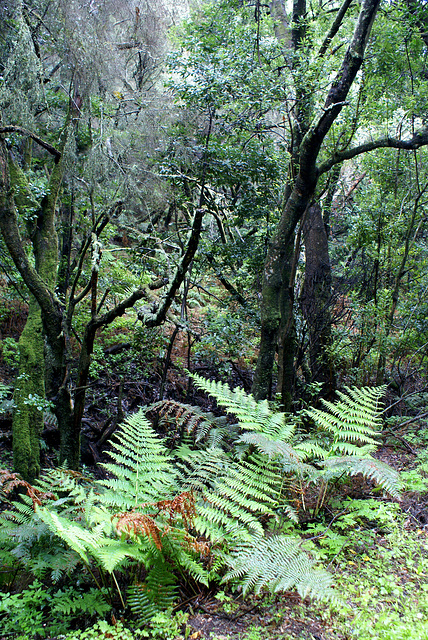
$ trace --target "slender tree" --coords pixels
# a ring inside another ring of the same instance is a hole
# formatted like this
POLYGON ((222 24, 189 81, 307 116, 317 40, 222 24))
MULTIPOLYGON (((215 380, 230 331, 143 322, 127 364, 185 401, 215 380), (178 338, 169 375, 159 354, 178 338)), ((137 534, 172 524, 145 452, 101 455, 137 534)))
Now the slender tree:
MULTIPOLYGON (((342 148, 337 145, 329 152, 325 144, 331 130, 347 103, 349 94, 363 63, 369 39, 379 6, 379 0, 364 0, 354 21, 353 33, 346 51, 329 87, 325 98, 318 111, 303 130, 291 173, 292 179, 286 188, 281 217, 269 247, 264 269, 261 311, 261 334, 260 353, 257 364, 253 387, 254 396, 259 399, 268 397, 277 341, 285 313, 289 315, 290 301, 289 271, 290 257, 293 253, 295 228, 311 204, 319 179, 337 164, 378 148, 392 147, 410 150, 428 144, 428 130, 424 129, 404 139, 383 137, 352 146, 347 144, 342 148)), ((318 52, 319 57, 324 57, 351 4, 345 1, 335 15, 332 25, 318 52)), ((297 28, 306 14, 306 6, 300 0, 294 4, 292 30, 297 28)), ((290 389, 283 386, 281 393, 285 407, 289 407, 290 389)))

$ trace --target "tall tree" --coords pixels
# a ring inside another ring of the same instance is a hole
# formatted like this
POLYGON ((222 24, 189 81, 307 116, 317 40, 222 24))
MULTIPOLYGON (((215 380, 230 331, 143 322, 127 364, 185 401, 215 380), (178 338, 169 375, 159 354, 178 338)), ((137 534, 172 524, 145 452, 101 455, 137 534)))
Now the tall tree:
MULTIPOLYGON (((289 264, 294 245, 294 237, 296 226, 310 205, 320 178, 337 164, 378 148, 391 147, 406 149, 416 149, 428 143, 428 130, 417 131, 407 139, 395 139, 388 136, 350 146, 349 142, 342 147, 336 144, 330 152, 325 144, 333 127, 347 103, 348 97, 363 63, 368 42, 379 7, 379 0, 363 0, 359 13, 355 18, 352 36, 339 68, 335 73, 323 101, 320 100, 320 111, 312 116, 308 125, 304 130, 297 151, 297 161, 290 172, 293 178, 287 186, 280 220, 269 248, 264 270, 261 313, 262 319, 260 352, 252 391, 257 399, 268 397, 277 339, 283 317, 292 303, 284 304, 284 299, 290 299, 289 278, 289 264)), ((350 3, 345 1, 336 12, 332 25, 318 51, 318 57, 324 57, 348 10, 350 3)), ((298 17, 297 28, 306 12, 306 5, 299 0, 294 5, 293 15, 298 17)), ((290 389, 283 387, 281 391, 284 407, 289 406, 290 389)), ((292 28, 297 22, 293 16, 292 28)))
MULTIPOLYGON (((87 128, 83 115, 86 105, 92 106, 90 91, 93 81, 77 54, 83 37, 78 24, 88 6, 59 4, 58 15, 53 15, 47 6, 43 19, 34 6, 26 6, 16 1, 7 15, 11 46, 6 40, 2 61, 4 72, 0 89, 3 120, 0 124, 0 228, 4 242, 30 294, 30 310, 27 324, 20 342, 21 361, 16 393, 18 405, 14 421, 15 466, 28 480, 37 475, 39 467, 39 438, 45 388, 58 420, 60 435, 60 460, 77 469, 80 455, 80 431, 90 364, 97 332, 133 307, 138 300, 151 297, 151 277, 138 278, 138 284, 103 311, 108 292, 101 290, 99 274, 101 262, 101 233, 123 210, 122 202, 113 200, 111 208, 97 203, 97 191, 108 173, 112 186, 110 199, 123 183, 132 183, 132 173, 115 151, 113 136, 105 138, 106 120, 101 103, 96 114, 91 112, 87 128), (86 167, 89 175, 77 176, 89 192, 90 215, 82 208, 81 220, 74 220, 71 204, 63 246, 66 255, 60 256, 57 234, 59 199, 65 165, 69 164, 67 178, 71 183, 69 158, 75 143, 74 164, 78 164, 81 150, 106 148, 107 170, 100 164, 86 167), (16 138, 32 139, 54 159, 51 163, 39 152, 36 164, 42 164, 49 177, 43 193, 35 198, 22 160, 22 168, 16 160, 16 138), (88 298, 89 316, 81 340, 76 379, 73 374, 73 354, 70 346, 76 308, 88 298), (49 42, 49 35, 55 39, 56 49, 49 48, 43 59, 53 68, 49 71, 40 62, 40 32, 45 30, 45 42, 49 42), (18 80, 22 83, 20 99, 25 107, 20 115, 9 98, 18 80), (61 81, 53 91, 49 91, 51 80, 64 66, 62 80, 67 80, 67 94, 61 81), (25 229, 32 244, 33 256, 28 253, 25 229), (20 118, 24 113, 27 127, 20 126, 20 118), (53 131, 55 126, 64 130, 60 136, 53 131), (57 17, 70 28, 62 30, 57 17), (101 142, 93 144, 93 135, 99 136, 101 142), (61 47, 62 39, 67 33, 68 41, 61 47), (21 224, 23 219, 29 221, 25 228, 21 224), (69 148, 64 147, 68 134, 69 148), (45 26, 50 19, 51 31, 45 26), (70 233, 71 226, 76 236, 70 233)), ((204 213, 202 195, 191 219, 187 241, 183 242, 169 281, 163 278, 164 294, 155 308, 140 316, 144 326, 157 326, 163 322, 196 252, 204 213)), ((137 116, 141 113, 141 90, 151 69, 155 72, 148 45, 141 40, 140 12, 131 13, 132 35, 130 40, 115 45, 118 58, 129 65, 130 56, 135 62, 137 71, 132 84, 123 77, 124 90, 128 91, 137 116), (130 50, 137 55, 120 54, 130 50), (143 49, 147 55, 146 63, 142 54, 143 49)), ((122 93, 115 91, 110 102, 120 101, 116 111, 107 106, 116 130, 128 119, 122 93)), ((86 35, 97 43, 100 17, 95 11, 91 18, 96 28, 86 35)), ((117 83, 116 74, 120 64, 116 59, 113 72, 110 68, 110 83, 117 83)), ((105 71, 105 61, 96 58, 96 62, 105 71)), ((93 102, 99 106, 101 99, 98 95, 93 102)), ((102 40, 107 52, 113 50, 102 40)), ((134 151, 132 169, 137 165, 134 151)), ((135 202, 135 186, 132 193, 135 202)))

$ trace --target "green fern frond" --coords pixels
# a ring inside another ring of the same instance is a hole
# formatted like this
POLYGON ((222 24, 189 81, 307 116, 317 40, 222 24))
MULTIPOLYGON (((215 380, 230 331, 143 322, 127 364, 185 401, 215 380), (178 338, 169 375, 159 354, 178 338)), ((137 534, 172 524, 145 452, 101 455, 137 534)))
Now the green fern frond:
MULTIPOLYGON (((381 429, 381 424, 379 406, 380 400, 385 392, 385 386, 372 388, 354 389, 346 388, 346 393, 338 392, 340 400, 335 403, 323 400, 323 404, 327 411, 313 408, 307 409, 305 414, 313 419, 318 428, 331 434, 333 438, 332 452, 345 452, 344 443, 355 443, 360 446, 366 444, 365 454, 373 452, 379 443, 376 439, 381 429)), ((351 455, 357 455, 357 449, 348 448, 347 453, 351 455)))
POLYGON ((144 416, 144 412, 140 410, 137 414, 133 415, 124 422, 112 443, 112 450, 109 455, 115 462, 101 465, 115 478, 101 481, 101 484, 110 490, 102 498, 105 503, 125 510, 141 504, 168 498, 175 483, 176 472, 173 467, 169 452, 144 416))
POLYGON ((303 441, 296 443, 295 448, 299 455, 302 460, 306 460, 312 458, 323 460, 329 456, 329 451, 325 448, 320 445, 316 440, 312 439, 307 439, 303 441))
POLYGON ((277 437, 281 432, 281 439, 291 438, 294 428, 292 424, 287 423, 286 418, 284 413, 273 413, 270 408, 267 400, 257 402, 252 395, 248 394, 241 388, 237 388, 232 391, 225 383, 207 380, 193 373, 192 378, 197 388, 201 389, 215 398, 219 406, 224 407, 228 413, 232 413, 238 420, 240 428, 244 431, 252 431, 261 432, 268 436, 277 437))
POLYGON ((93 554, 105 571, 111 573, 116 570, 122 568, 125 563, 130 559, 136 560, 141 563, 145 557, 140 544, 118 540, 106 539, 93 550, 93 554))
POLYGON ((301 540, 284 536, 273 536, 268 538, 264 537, 253 540, 253 544, 245 544, 238 546, 228 558, 231 569, 224 577, 224 581, 240 578, 244 595, 253 589, 258 594, 263 588, 267 588, 274 592, 288 590, 295 588, 302 597, 310 596, 319 599, 333 597, 332 584, 332 577, 326 572, 314 568, 314 562, 301 548, 301 540))
POLYGON ((37 514, 43 522, 45 522, 54 534, 61 538, 70 548, 78 554, 85 564, 89 564, 88 552, 92 552, 96 550, 102 536, 101 532, 89 531, 76 523, 72 523, 69 519, 59 516, 53 511, 51 511, 45 507, 37 507, 37 514))
POLYGON ((212 448, 205 450, 193 450, 187 445, 183 443, 175 452, 176 465, 180 475, 179 483, 183 490, 189 490, 202 491, 212 488, 217 477, 223 475, 227 469, 230 463, 230 459, 222 449, 212 448))
MULTIPOLYGON (((208 587, 212 577, 211 572, 206 570, 200 561, 201 549, 201 543, 195 538, 181 529, 176 528, 172 528, 165 540, 165 551, 172 560, 175 565, 184 569, 193 579, 202 584, 208 587)), ((205 544, 205 551, 210 547, 205 544)))
POLYGON ((273 439, 262 433, 253 433, 245 433, 238 438, 236 442, 238 443, 242 442, 253 446, 261 453, 265 455, 270 459, 274 459, 280 457, 283 464, 288 466, 292 470, 296 470, 300 467, 300 462, 298 454, 294 448, 286 442, 279 439, 273 439))
POLYGON ((22 502, 17 501, 13 503, 13 508, 3 511, 0 515, 0 523, 4 526, 12 523, 20 525, 25 524, 29 524, 32 522, 34 514, 33 504, 31 500, 28 496, 22 496, 22 502))
POLYGON ((322 462, 325 472, 325 478, 327 480, 339 477, 345 474, 351 476, 361 475, 367 479, 371 480, 383 489, 394 498, 399 499, 401 486, 400 476, 398 472, 388 465, 374 458, 360 458, 353 456, 346 456, 342 457, 333 457, 322 462))
POLYGON ((252 461, 231 463, 222 476, 217 478, 212 489, 204 492, 204 502, 198 506, 198 516, 195 522, 195 526, 199 532, 213 541, 218 542, 222 539, 229 539, 241 536, 249 537, 264 532, 260 520, 261 515, 273 515, 278 503, 279 491, 282 479, 274 465, 269 465, 267 460, 252 461))
POLYGON ((176 581, 167 561, 161 554, 157 554, 147 560, 147 566, 151 566, 145 578, 144 582, 133 586, 129 588, 127 601, 133 613, 138 617, 139 623, 143 624, 148 622, 160 611, 164 611, 171 607, 177 596, 176 581))

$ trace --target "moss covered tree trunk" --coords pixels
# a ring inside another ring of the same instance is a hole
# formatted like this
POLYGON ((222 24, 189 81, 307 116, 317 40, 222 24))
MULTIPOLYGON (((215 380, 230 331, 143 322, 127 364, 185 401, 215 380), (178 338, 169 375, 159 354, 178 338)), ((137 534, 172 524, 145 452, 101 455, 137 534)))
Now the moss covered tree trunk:
MULTIPOLYGON (((293 251, 296 226, 311 203, 320 175, 342 161, 381 146, 393 146, 398 142, 387 139, 370 142, 357 148, 334 153, 327 161, 318 166, 317 162, 323 143, 333 124, 344 107, 349 91, 362 64, 367 43, 379 4, 379 0, 363 0, 352 38, 339 69, 327 93, 321 114, 314 118, 310 124, 308 108, 312 102, 307 103, 308 87, 298 85, 299 81, 305 82, 304 74, 298 73, 296 79, 297 112, 296 125, 303 125, 298 136, 294 136, 290 171, 291 181, 287 191, 280 219, 270 245, 264 267, 261 312, 261 333, 260 354, 258 359, 252 391, 256 398, 260 399, 268 397, 274 357, 275 332, 278 337, 281 324, 286 325, 286 320, 283 316, 287 292, 283 290, 290 288, 287 273, 290 256, 293 251)), ((305 0, 295 0, 293 7, 293 27, 291 31, 293 50, 297 53, 305 31, 305 0)), ((349 1, 345 0, 319 52, 319 57, 323 56, 331 39, 337 31, 349 6, 349 1)), ((289 357, 289 353, 283 348, 283 354, 289 357)), ((420 144, 415 139, 409 144, 420 144)))
MULTIPOLYGON (((8 157, 4 143, 2 143, 2 182, 4 186, 2 206, 5 225, 8 232, 5 238, 12 255, 16 255, 22 275, 30 275, 33 270, 27 259, 24 261, 24 252, 17 224, 16 209, 27 219, 27 231, 33 247, 34 270, 40 279, 37 285, 37 290, 30 293, 29 312, 26 324, 19 340, 19 365, 14 397, 16 406, 13 423, 13 438, 14 468, 27 480, 31 481, 38 475, 40 468, 40 436, 43 425, 43 414, 45 394, 46 370, 53 372, 48 378, 50 391, 56 393, 58 377, 59 360, 63 369, 63 349, 57 344, 54 349, 49 348, 49 340, 45 341, 46 331, 46 322, 55 324, 56 330, 51 326, 50 335, 57 333, 56 342, 61 341, 61 309, 57 307, 53 309, 50 292, 54 290, 58 263, 58 244, 55 222, 57 200, 62 182, 62 162, 58 160, 51 171, 47 192, 40 203, 34 200, 26 177, 21 168, 8 157), (49 354, 56 352, 55 363, 48 357, 50 367, 46 367, 46 346, 49 354), (42 290, 47 306, 42 309, 38 301, 42 290)), ((65 145, 65 136, 61 143, 65 145)))
POLYGON ((44 374, 44 345, 43 330, 40 307, 35 299, 31 294, 28 317, 24 329, 19 340, 19 370, 15 387, 14 400, 16 406, 13 421, 13 454, 14 468, 25 480, 32 482, 40 473, 40 437, 43 426, 43 413, 42 406, 45 395, 44 374))

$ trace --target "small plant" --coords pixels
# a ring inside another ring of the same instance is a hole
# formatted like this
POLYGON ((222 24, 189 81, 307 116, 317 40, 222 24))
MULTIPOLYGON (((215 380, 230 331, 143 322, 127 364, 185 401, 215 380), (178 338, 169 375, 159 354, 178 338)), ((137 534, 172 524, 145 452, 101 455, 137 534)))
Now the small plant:
POLYGON ((404 483, 405 489, 406 491, 420 493, 426 493, 428 490, 428 449, 425 449, 418 454, 415 461, 416 467, 408 471, 402 472, 401 476, 404 483))
POLYGON ((190 629, 187 625, 189 614, 180 611, 174 614, 169 609, 169 611, 157 613, 152 619, 150 623, 150 638, 161 640, 175 640, 183 637, 187 639, 190 633, 190 629))
POLYGON ((11 397, 13 390, 9 385, 5 385, 0 382, 0 414, 5 414, 12 411, 15 407, 15 403, 11 397))
POLYGON ((215 597, 221 604, 223 611, 228 614, 232 614, 232 613, 236 612, 239 607, 239 603, 236 602, 231 595, 227 594, 223 591, 218 591, 215 597))
POLYGON ((1 342, 2 355, 3 359, 10 367, 14 368, 18 366, 19 362, 19 349, 18 344, 16 340, 10 337, 5 337, 1 342))
POLYGON ((38 635, 43 638, 48 634, 58 634, 68 632, 71 623, 81 618, 88 620, 98 617, 102 617, 111 609, 104 598, 104 594, 96 589, 91 589, 85 592, 71 587, 61 590, 53 590, 45 587, 36 579, 28 588, 19 593, 13 594, 0 594, 0 616, 3 633, 18 633, 23 639, 38 635))
POLYGON ((129 640, 135 640, 148 637, 147 632, 140 630, 129 630, 119 621, 114 624, 110 624, 104 621, 100 621, 84 631, 75 631, 68 634, 64 637, 64 640, 129 640))

